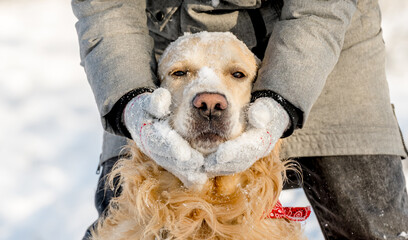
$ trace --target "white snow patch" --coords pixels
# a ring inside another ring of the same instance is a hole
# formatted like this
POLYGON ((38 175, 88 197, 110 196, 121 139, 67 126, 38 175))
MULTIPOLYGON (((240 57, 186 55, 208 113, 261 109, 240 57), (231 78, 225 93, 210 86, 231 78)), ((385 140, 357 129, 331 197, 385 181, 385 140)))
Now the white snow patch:
POLYGON ((198 77, 194 80, 187 86, 186 87, 184 91, 184 96, 188 96, 192 94, 194 95, 200 92, 219 92, 219 90, 224 88, 219 77, 217 75, 212 68, 208 67, 204 66, 206 67, 202 67, 198 72, 198 77))
POLYGON ((405 237, 403 238, 408 239, 408 233, 407 233, 405 231, 401 232, 398 236, 401 237, 405 237))

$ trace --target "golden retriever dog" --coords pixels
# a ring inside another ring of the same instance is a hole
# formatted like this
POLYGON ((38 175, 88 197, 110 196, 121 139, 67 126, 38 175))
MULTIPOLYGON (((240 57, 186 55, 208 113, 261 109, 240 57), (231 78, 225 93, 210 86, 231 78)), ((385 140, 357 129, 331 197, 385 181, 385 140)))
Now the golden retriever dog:
MULTIPOLYGON (((271 219, 266 217, 277 203, 284 182, 285 172, 290 165, 280 160, 277 147, 266 157, 260 159, 247 170, 233 175, 212 177, 200 188, 186 188, 178 178, 158 165, 139 150, 136 145, 131 143, 129 156, 119 161, 110 176, 111 188, 115 177, 119 176, 122 189, 120 196, 113 198, 105 218, 101 219, 93 234, 93 240, 173 239, 184 240, 201 239, 243 239, 247 240, 256 239, 305 239, 300 223, 283 219, 271 219)), ((196 149, 205 155, 214 152, 221 143, 237 137, 246 129, 246 111, 250 102, 252 85, 256 77, 259 61, 249 49, 231 33, 211 33, 203 32, 183 36, 171 44, 160 59, 158 73, 162 87, 170 91, 172 99, 170 121, 172 127, 196 149), (208 107, 203 106, 202 101, 217 102, 212 108, 212 124, 208 124, 208 107)))

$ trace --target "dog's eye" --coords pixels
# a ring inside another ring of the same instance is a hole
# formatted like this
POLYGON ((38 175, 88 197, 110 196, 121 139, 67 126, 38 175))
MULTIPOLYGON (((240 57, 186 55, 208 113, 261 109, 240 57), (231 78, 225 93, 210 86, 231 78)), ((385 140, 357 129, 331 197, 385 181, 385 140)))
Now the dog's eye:
POLYGON ((235 72, 231 75, 235 78, 241 78, 245 77, 245 74, 241 72, 237 71, 238 72, 235 72))
POLYGON ((176 71, 172 73, 172 75, 178 77, 184 76, 188 73, 185 71, 176 71))

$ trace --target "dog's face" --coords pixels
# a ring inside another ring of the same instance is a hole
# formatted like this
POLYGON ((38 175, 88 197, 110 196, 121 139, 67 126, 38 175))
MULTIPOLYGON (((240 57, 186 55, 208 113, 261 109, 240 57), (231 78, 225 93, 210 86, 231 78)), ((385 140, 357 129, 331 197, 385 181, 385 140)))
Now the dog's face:
POLYGON ((237 137, 245 128, 245 110, 250 101, 252 84, 256 76, 259 61, 245 45, 230 33, 210 33, 204 32, 199 34, 186 35, 171 44, 164 53, 159 63, 159 75, 162 87, 166 88, 172 93, 172 101, 170 122, 173 128, 195 148, 204 154, 208 154, 215 151, 220 143, 237 137))

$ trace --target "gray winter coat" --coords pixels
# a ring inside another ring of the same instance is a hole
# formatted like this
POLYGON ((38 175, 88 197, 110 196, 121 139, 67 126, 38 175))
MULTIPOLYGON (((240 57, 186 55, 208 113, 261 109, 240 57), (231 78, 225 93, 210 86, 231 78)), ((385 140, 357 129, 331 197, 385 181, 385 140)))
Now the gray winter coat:
MULTIPOLYGON (((218 1, 200 0, 72 0, 72 6, 75 14, 79 20, 76 26, 80 42, 81 63, 84 67, 100 113, 104 129, 110 133, 127 134, 120 121, 120 111, 129 99, 139 93, 156 87, 156 59, 170 42, 187 32, 212 31, 230 31, 247 44, 249 48, 254 50, 265 42, 267 46, 258 77, 253 90, 259 96, 281 96, 292 118, 292 127, 299 129, 283 141, 282 157, 383 154, 407 156, 390 101, 384 66, 384 45, 380 25, 380 12, 377 0, 361 0, 357 3, 351 0, 285 0, 279 17, 271 1, 251 0, 222 0, 218 1)), ((102 161, 117 155, 122 145, 126 143, 124 138, 105 133, 102 161)))

